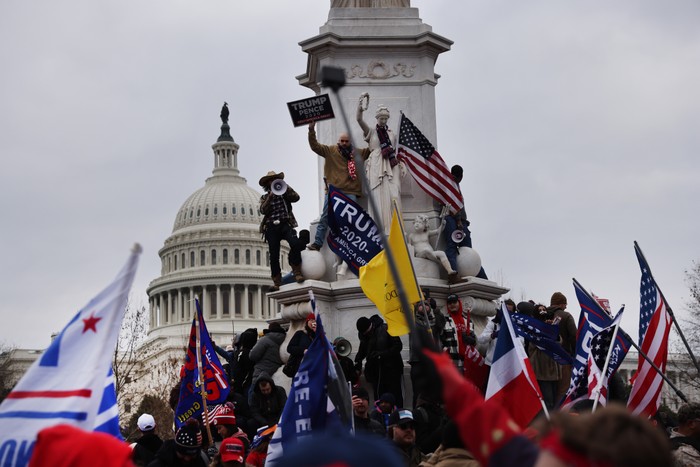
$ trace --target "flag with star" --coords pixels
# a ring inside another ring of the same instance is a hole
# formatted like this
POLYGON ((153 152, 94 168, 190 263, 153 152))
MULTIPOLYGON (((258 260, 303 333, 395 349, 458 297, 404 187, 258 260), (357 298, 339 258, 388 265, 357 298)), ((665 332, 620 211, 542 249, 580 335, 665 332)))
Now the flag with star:
POLYGON ((619 327, 624 308, 622 308, 616 316, 611 325, 598 332, 591 340, 590 351, 587 365, 588 375, 588 398, 593 399, 598 398, 599 404, 606 405, 608 393, 608 383, 609 379, 620 366, 630 347, 629 343, 621 333, 614 331, 619 327), (613 339, 614 337, 616 343, 611 350, 613 339))
MULTIPOLYGON (((576 349, 569 388, 560 405, 562 409, 568 409, 577 402, 588 398, 588 357, 592 338, 596 334, 611 325, 613 319, 595 298, 585 290, 577 280, 573 279, 574 288, 579 302, 581 311, 578 324, 576 349)), ((626 340, 628 349, 630 343, 626 340)))
POLYGON ((101 431, 120 438, 117 401, 111 368, 113 355, 118 339, 129 293, 135 274, 141 249, 140 245, 135 245, 129 259, 114 281, 94 298, 74 316, 43 353, 32 365, 0 406, 0 457, 3 466, 24 466, 28 464, 38 432, 45 428, 60 424, 69 424, 87 431, 101 431))
MULTIPOLYGON (((666 369, 668 349, 668 339, 672 322, 664 299, 652 275, 648 264, 636 241, 634 247, 641 271, 640 294, 639 346, 664 374, 666 369)), ((633 378, 632 388, 628 401, 628 407, 635 415, 644 414, 650 417, 654 416, 658 410, 664 379, 640 354, 637 371, 633 378)))
POLYGON ((573 357, 564 349, 558 341, 559 335, 559 325, 548 323, 536 318, 520 313, 516 313, 511 316, 512 322, 516 335, 523 338, 534 345, 558 363, 564 365, 572 365, 574 361, 573 357))
POLYGON ((450 170, 435 148, 413 123, 402 113, 401 117, 397 150, 397 158, 406 164, 407 169, 420 188, 441 204, 451 206, 451 210, 456 213, 464 207, 464 201, 459 186, 452 176, 450 170))

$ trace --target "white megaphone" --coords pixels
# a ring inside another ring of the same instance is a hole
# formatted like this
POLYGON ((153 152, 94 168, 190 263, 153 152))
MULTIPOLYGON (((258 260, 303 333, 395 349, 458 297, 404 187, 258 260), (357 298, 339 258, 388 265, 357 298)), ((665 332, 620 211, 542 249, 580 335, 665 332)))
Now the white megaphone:
POLYGON ((276 179, 271 182, 270 188, 272 193, 278 196, 282 196, 287 190, 287 186, 286 182, 282 179, 276 179))
POLYGON ((352 351, 352 346, 350 342, 346 339, 342 337, 338 337, 333 341, 333 345, 335 349, 336 354, 343 356, 349 356, 352 351))
POLYGON ((454 243, 458 244, 462 242, 464 239, 466 235, 464 231, 460 230, 455 230, 451 235, 451 239, 454 243))

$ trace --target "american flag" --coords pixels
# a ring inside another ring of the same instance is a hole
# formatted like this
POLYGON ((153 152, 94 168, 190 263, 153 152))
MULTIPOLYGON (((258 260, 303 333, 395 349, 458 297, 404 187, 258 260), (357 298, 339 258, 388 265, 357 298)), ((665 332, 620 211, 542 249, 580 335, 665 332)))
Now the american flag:
POLYGON ((398 159, 406 164, 409 172, 418 185, 429 195, 443 205, 450 205, 453 212, 457 212, 463 208, 464 204, 461 192, 449 169, 435 148, 430 142, 406 116, 402 114, 400 125, 398 147, 398 159))
MULTIPOLYGON (((667 310, 665 302, 653 278, 649 267, 639 247, 635 241, 635 251, 642 273, 640 285, 640 308, 639 341, 640 348, 656 365, 661 371, 665 373, 668 349, 668 339, 671 326, 671 317, 667 310)), ((628 401, 628 408, 635 414, 644 414, 650 417, 654 416, 658 409, 663 383, 663 377, 640 355, 638 362, 638 368, 633 379, 633 385, 628 401)))
POLYGON ((623 309, 621 309, 610 326, 597 333, 591 340, 590 351, 588 361, 588 399, 596 399, 596 387, 600 384, 600 392, 597 396, 598 400, 601 405, 606 405, 608 392, 608 380, 620 366, 629 348, 629 343, 619 331, 615 338, 616 345, 611 353, 607 368, 604 375, 603 373, 616 326, 618 326, 621 320, 623 309))

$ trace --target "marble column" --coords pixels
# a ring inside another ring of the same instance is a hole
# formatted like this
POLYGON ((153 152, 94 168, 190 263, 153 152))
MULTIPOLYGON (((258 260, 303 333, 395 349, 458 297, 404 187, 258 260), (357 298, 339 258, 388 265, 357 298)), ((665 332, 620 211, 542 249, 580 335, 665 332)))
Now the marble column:
POLYGON ((244 287, 242 300, 241 313, 243 318, 250 318, 251 316, 249 312, 249 291, 247 283, 244 287))
POLYGON ((216 318, 218 319, 222 319, 223 315, 223 309, 221 285, 217 283, 216 288, 216 318))

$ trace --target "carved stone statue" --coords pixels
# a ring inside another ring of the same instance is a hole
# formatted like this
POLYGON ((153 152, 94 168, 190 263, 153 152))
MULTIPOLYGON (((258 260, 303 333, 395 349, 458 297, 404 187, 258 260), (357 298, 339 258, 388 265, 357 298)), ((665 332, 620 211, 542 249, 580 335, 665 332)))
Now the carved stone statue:
POLYGON ((225 101, 221 110, 220 117, 222 121, 222 123, 227 124, 228 122, 229 114, 229 110, 226 102, 225 101))
POLYGON ((393 8, 410 7, 410 0, 331 0, 331 8, 393 8))
POLYGON ((430 236, 434 236, 439 233, 439 229, 428 230, 428 216, 424 214, 419 214, 415 216, 414 227, 414 231, 408 235, 408 242, 414 246, 414 256, 431 260, 440 263, 451 276, 457 273, 453 270, 447 257, 444 251, 434 250, 430 243, 430 236))
POLYGON ((378 124, 371 129, 363 119, 363 100, 369 96, 365 93, 360 97, 357 110, 356 119, 363 131, 364 138, 368 143, 370 153, 364 164, 369 185, 367 188, 370 196, 373 200, 378 212, 374 212, 370 204, 369 209, 370 215, 377 223, 380 219, 385 232, 388 234, 391 222, 392 212, 392 201, 395 200, 400 211, 400 194, 401 178, 406 172, 405 165, 399 162, 395 152, 396 144, 396 136, 387 125, 390 115, 388 108, 384 106, 378 106, 375 116, 378 124))

